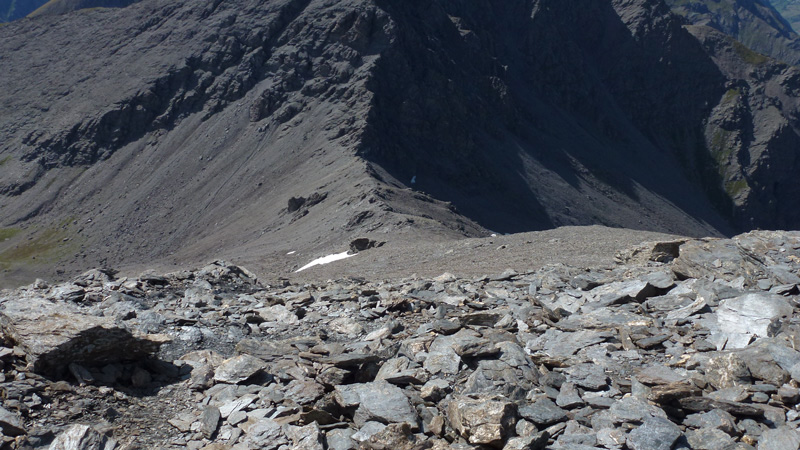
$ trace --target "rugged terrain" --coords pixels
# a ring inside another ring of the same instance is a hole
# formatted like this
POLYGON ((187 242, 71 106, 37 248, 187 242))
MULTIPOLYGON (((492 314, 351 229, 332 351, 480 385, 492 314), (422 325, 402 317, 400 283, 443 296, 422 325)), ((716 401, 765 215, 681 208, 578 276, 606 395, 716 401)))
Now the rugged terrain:
POLYGON ((796 66, 800 61, 800 39, 792 25, 768 0, 666 0, 673 10, 693 24, 708 26, 731 36, 752 50, 796 66))
MULTIPOLYGON (((123 8, 91 9, 72 14, 25 19, 1 27, 0 112, 0 256, 4 285, 27 283, 41 273, 73 275, 93 266, 198 263, 213 258, 257 260, 295 250, 324 255, 362 234, 380 241, 410 242, 594 224, 700 236, 727 234, 753 228, 792 228, 798 225, 798 69, 749 51, 743 44, 705 27, 687 27, 662 1, 618 0, 587 1, 515 0, 509 3, 450 1, 427 2, 258 0, 171 2, 147 0, 123 8)), ((271 266, 257 261, 251 267, 258 271, 271 266)))
MULTIPOLYGON (((484 249, 493 270, 509 259, 512 268, 476 274, 475 268, 440 275, 389 279, 349 277, 313 282, 260 278, 243 268, 218 261, 199 269, 127 277, 109 270, 91 270, 65 283, 51 284, 39 279, 28 287, 0 292, 0 388, 3 394, 0 427, 3 448, 72 450, 184 448, 210 450, 281 449, 492 449, 655 450, 686 449, 793 450, 800 447, 800 363, 799 340, 800 234, 796 232, 752 232, 729 240, 672 238, 642 244, 613 253, 619 247, 568 249, 587 229, 560 230, 576 239, 548 247, 506 237, 503 257, 484 249), (522 264, 504 255, 532 253, 536 258, 557 260, 572 251, 566 262, 592 262, 591 266, 522 264)), ((340 270, 382 247, 330 264, 340 270)), ((529 241, 554 237, 553 232, 526 236, 529 241)), ((634 238, 624 231, 616 235, 619 245, 634 238)), ((419 264, 421 272, 439 267, 419 264)), ((601 236, 614 230, 595 230, 601 236)))
POLYGON ((795 0, 771 0, 770 2, 792 26, 796 30, 800 29, 800 4, 795 0))

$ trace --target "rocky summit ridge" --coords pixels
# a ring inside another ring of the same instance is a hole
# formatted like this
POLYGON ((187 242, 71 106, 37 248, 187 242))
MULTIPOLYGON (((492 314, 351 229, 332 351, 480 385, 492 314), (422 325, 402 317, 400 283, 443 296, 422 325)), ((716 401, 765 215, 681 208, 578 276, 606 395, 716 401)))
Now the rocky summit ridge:
POLYGON ((800 354, 798 350, 800 277, 800 232, 756 232, 723 239, 676 239, 646 242, 618 252, 614 263, 589 267, 554 264, 466 278, 445 272, 439 276, 389 280, 346 278, 313 283, 259 279, 247 269, 219 261, 195 270, 121 278, 109 270, 91 270, 65 283, 51 284, 44 281, 0 293, 0 392, 0 446, 5 449, 99 450, 177 448, 212 450, 486 449, 525 450, 797 449, 800 445, 800 354))
POLYGON ((798 68, 754 52, 734 38, 706 25, 689 25, 661 0, 513 0, 509 2, 345 0, 285 0, 173 1, 142 0, 124 8, 100 8, 20 20, 0 27, 0 268, 5 286, 26 284, 42 273, 65 278, 97 266, 196 264, 216 257, 239 262, 262 274, 289 251, 328 252, 332 246, 365 235, 377 240, 437 240, 594 224, 695 236, 726 235, 755 228, 796 228, 800 222, 798 177, 798 68))

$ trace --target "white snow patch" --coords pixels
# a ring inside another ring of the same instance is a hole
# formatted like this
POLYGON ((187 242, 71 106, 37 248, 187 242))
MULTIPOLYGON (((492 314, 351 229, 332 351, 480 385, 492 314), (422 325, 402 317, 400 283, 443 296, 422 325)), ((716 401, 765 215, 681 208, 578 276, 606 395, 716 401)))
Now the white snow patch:
POLYGON ((333 254, 322 257, 314 260, 306 265, 295 271, 296 273, 317 265, 323 265, 328 263, 355 256, 355 254, 350 254, 346 251, 338 254, 333 254))

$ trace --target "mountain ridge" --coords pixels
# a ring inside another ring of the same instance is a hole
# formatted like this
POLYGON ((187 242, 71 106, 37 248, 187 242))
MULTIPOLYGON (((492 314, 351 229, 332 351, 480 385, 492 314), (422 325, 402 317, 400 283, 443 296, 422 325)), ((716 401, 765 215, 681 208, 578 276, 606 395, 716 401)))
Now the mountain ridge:
POLYGON ((117 10, 95 10, 12 23, 0 30, 9 55, 0 80, 1 91, 21 94, 3 97, 0 198, 6 241, 0 243, 0 263, 10 272, 132 264, 159 260, 179 264, 215 257, 254 258, 300 249, 321 251, 365 233, 385 239, 446 239, 574 225, 600 224, 698 236, 732 234, 735 229, 792 225, 797 119, 796 69, 769 60, 737 58, 738 71, 725 69, 737 47, 734 41, 714 40, 715 54, 660 1, 628 0, 569 3, 541 0, 520 0, 502 7, 451 0, 431 3, 352 0, 335 4, 318 0, 159 3, 145 0, 117 10), (757 113, 726 122, 728 111, 718 107, 735 83, 748 85, 747 102, 769 104, 781 131, 763 126, 766 115, 757 113), (722 126, 763 129, 755 145, 737 145, 724 159, 713 155, 714 130, 722 126), (63 45, 55 56, 46 41, 26 39, 38 32, 63 45), (756 183, 774 175, 786 193, 756 183), (773 155, 787 155, 779 169, 763 162, 773 155), (303 199, 298 210, 287 208, 289 198, 303 199))

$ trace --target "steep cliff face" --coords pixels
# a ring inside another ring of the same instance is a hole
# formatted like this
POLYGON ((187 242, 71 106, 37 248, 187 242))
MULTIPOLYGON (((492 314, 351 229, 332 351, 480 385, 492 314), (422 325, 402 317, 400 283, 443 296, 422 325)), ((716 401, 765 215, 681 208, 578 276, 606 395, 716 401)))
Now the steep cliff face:
POLYGON ((800 165, 800 104, 797 99, 800 85, 800 69, 784 64, 754 53, 729 37, 712 29, 703 27, 688 27, 689 31, 701 42, 728 79, 727 88, 709 117, 705 132, 707 148, 714 159, 726 192, 733 201, 732 214, 741 227, 759 227, 765 222, 776 228, 796 228, 800 216, 796 207, 800 198, 799 186, 794 180, 800 165))
POLYGON ((770 0, 770 2, 790 24, 793 28, 796 31, 800 29, 800 3, 794 0, 770 0))
POLYGON ((735 227, 798 226, 795 181, 789 175, 795 158, 797 82, 788 67, 748 52, 738 60, 724 56, 742 46, 729 39, 710 39, 706 28, 686 28, 661 0, 516 0, 508 2, 453 0, 392 2, 387 0, 255 0, 164 2, 145 0, 118 11, 91 10, 57 17, 40 17, 0 28, 4 62, 0 69, 0 237, 0 264, 10 270, 38 263, 70 262, 71 267, 162 260, 185 262, 211 257, 286 258, 286 252, 300 248, 313 251, 363 232, 410 239, 540 229, 561 225, 594 223, 694 235, 728 233, 735 227), (750 102, 782 105, 769 110, 784 123, 778 134, 766 113, 732 116, 729 90, 747 83, 750 102), (757 146, 718 148, 714 130, 726 127, 757 136, 757 146), (730 152, 750 157, 724 158, 730 152))
MULTIPOLYGON (((691 24, 711 27, 735 38, 749 48, 757 52, 791 64, 800 64, 800 40, 791 23, 767 0, 666 0, 677 14, 684 16, 691 24)), ((783 10, 788 11, 785 4, 783 10)))

